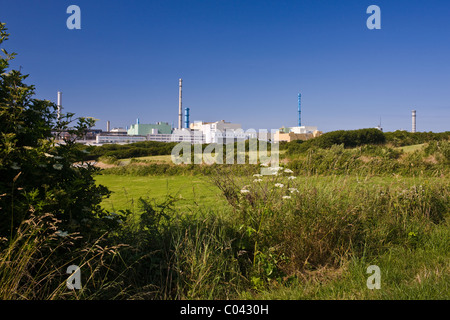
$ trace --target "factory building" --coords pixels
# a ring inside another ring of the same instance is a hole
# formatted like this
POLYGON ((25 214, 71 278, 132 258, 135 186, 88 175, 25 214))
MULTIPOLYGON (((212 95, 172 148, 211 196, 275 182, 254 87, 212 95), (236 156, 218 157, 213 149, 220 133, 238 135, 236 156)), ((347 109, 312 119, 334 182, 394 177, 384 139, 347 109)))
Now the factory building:
POLYGON ((157 134, 155 133, 147 134, 147 138, 149 141, 172 142, 189 141, 193 144, 228 143, 249 139, 250 134, 244 132, 240 124, 235 124, 222 120, 214 122, 207 122, 197 121, 189 124, 189 128, 176 129, 170 134, 157 134))
POLYGON ((179 129, 174 130, 170 138, 170 142, 183 142, 181 141, 189 142, 192 144, 202 144, 206 143, 205 140, 205 135, 200 131, 196 130, 192 130, 184 128, 184 129, 179 130, 179 129))
POLYGON ((296 140, 306 140, 320 136, 322 132, 317 130, 317 127, 311 126, 298 126, 296 127, 284 128, 284 127, 275 132, 274 139, 279 142, 283 141, 290 142, 296 140))
POLYGON ((140 125, 139 120, 138 118, 136 124, 131 125, 127 132, 129 136, 130 135, 138 135, 145 136, 151 134, 171 134, 172 132, 172 128, 168 123, 164 122, 158 122, 155 124, 141 124, 140 125))
POLYGON ((206 122, 198 121, 190 124, 190 130, 200 132, 204 137, 204 143, 221 143, 235 141, 244 140, 248 138, 246 134, 243 130, 240 124, 234 124, 229 122, 225 122, 224 120, 213 122, 206 122))
POLYGON ((99 145, 112 143, 113 144, 125 144, 139 142, 148 140, 146 136, 130 135, 122 134, 112 135, 114 134, 101 133, 103 134, 98 134, 96 137, 96 142, 95 144, 99 145))
POLYGON ((298 126, 286 128, 284 126, 274 133, 274 140, 279 142, 283 141, 290 142, 296 140, 306 140, 320 136, 322 132, 317 130, 317 127, 313 126, 301 126, 301 95, 299 92, 298 97, 298 110, 297 108, 298 116, 298 126))

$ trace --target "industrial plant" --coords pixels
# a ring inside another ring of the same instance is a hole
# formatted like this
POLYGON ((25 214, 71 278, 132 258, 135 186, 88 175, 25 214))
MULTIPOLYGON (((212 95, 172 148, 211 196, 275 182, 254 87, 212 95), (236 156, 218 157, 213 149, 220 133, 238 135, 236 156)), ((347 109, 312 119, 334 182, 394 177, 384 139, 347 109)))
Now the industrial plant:
MULTIPOLYGON (((260 140, 275 142, 290 142, 296 140, 306 140, 320 136, 323 133, 315 126, 306 126, 302 125, 301 111, 301 93, 298 93, 298 106, 297 110, 298 114, 297 126, 289 127, 282 127, 271 132, 264 130, 257 132, 254 130, 243 131, 241 124, 233 123, 220 120, 211 122, 197 121, 190 122, 190 108, 184 107, 184 122, 183 118, 182 81, 180 77, 179 82, 178 126, 175 128, 167 122, 143 123, 137 118, 135 123, 125 128, 121 127, 117 127, 111 128, 111 124, 108 119, 106 126, 106 131, 99 129, 91 129, 87 131, 84 137, 78 137, 80 143, 91 145, 116 144, 125 144, 146 141, 173 142, 189 142, 193 144, 227 143, 256 138, 260 140)), ((59 122, 62 108, 62 92, 57 92, 57 118, 59 122)), ((416 110, 412 110, 412 128, 411 132, 416 132, 416 110)), ((56 139, 61 140, 69 136, 69 132, 55 132, 56 139)), ((377 128, 381 130, 381 121, 377 128)))

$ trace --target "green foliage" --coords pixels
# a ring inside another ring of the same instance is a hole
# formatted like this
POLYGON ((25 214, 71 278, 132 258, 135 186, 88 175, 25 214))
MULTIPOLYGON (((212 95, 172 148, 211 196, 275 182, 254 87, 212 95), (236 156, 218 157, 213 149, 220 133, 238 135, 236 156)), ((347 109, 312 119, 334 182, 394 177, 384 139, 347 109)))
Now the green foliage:
POLYGON ((386 132, 384 133, 377 129, 360 129, 358 130, 341 130, 326 133, 316 138, 305 141, 297 140, 287 143, 285 147, 288 155, 293 155, 305 153, 311 149, 326 149, 336 145, 342 145, 346 148, 353 148, 359 146, 370 145, 374 146, 382 144, 387 144, 396 147, 420 144, 437 141, 448 141, 450 138, 450 131, 437 133, 429 132, 419 132, 413 133, 405 131, 386 132))
POLYGON ((386 140, 383 132, 377 129, 361 129, 357 130, 339 130, 326 133, 318 137, 301 142, 295 141, 288 143, 287 148, 287 154, 291 155, 300 153, 304 153, 311 148, 321 148, 323 149, 332 147, 334 145, 342 145, 346 148, 350 148, 370 144, 380 144, 385 143, 386 140))
MULTIPOLYGON (((127 175, 138 176, 163 175, 171 176, 178 175, 202 175, 206 176, 215 175, 217 172, 217 168, 224 166, 225 167, 230 167, 234 165, 220 165, 216 164, 210 165, 203 165, 189 164, 185 165, 163 164, 150 163, 142 165, 134 163, 130 163, 129 165, 119 166, 111 168, 105 169, 102 172, 106 174, 127 175)), ((236 166, 236 171, 246 175, 253 173, 258 173, 260 169, 258 165, 251 165, 248 164, 236 166)))
POLYGON ((405 153, 400 149, 391 148, 384 145, 365 145, 357 148, 349 149, 345 149, 343 145, 335 145, 328 149, 311 149, 305 154, 292 156, 287 166, 298 174, 318 174, 323 175, 348 174, 369 175, 390 176, 395 174, 406 176, 439 176, 448 174, 449 170, 447 153, 449 143, 445 140, 438 143, 439 147, 435 144, 427 145, 423 148, 411 153, 405 153))
POLYGON ((435 132, 416 132, 414 133, 406 131, 397 130, 393 132, 385 132, 386 142, 396 147, 403 146, 413 145, 418 144, 422 144, 428 142, 450 140, 450 131, 434 133, 435 132))
POLYGON ((124 270, 120 275, 121 286, 128 289, 118 293, 121 298, 140 299, 212 299, 219 295, 225 297, 231 294, 235 294, 245 280, 241 276, 241 264, 245 265, 245 261, 238 261, 238 249, 234 242, 241 237, 238 230, 234 228, 233 224, 215 215, 199 212, 192 215, 182 215, 174 209, 175 199, 170 196, 159 201, 139 198, 139 208, 135 213, 128 210, 118 212, 119 216, 126 217, 123 224, 117 229, 114 237, 115 241, 128 245, 120 253, 121 260, 110 266, 115 270, 124 270))
POLYGON ((107 144, 100 146, 94 146, 84 147, 87 152, 85 155, 84 160, 97 160, 101 157, 107 157, 117 159, 123 159, 137 157, 160 155, 170 155, 173 148, 177 143, 170 143, 150 141, 145 141, 122 145, 114 144, 107 144))
MULTIPOLYGON (((67 129, 69 124, 76 120, 77 124, 69 133, 80 136, 95 123, 91 118, 81 118, 72 120, 73 114, 65 114, 57 122, 57 109, 55 104, 47 100, 34 99, 35 90, 34 86, 25 84, 26 76, 15 70, 7 70, 10 60, 15 56, 2 49, 5 55, 0 58, 0 126, 1 130, 0 143, 0 218, 2 222, 0 226, 0 236, 13 237, 19 225, 28 218, 31 212, 38 214, 50 213, 55 215, 61 222, 60 227, 69 232, 82 232, 87 242, 91 232, 103 232, 109 228, 107 223, 102 223, 102 218, 108 214, 99 206, 103 198, 109 194, 105 187, 96 185, 92 175, 99 170, 81 161, 85 153, 76 146, 73 140, 67 139, 60 145, 56 144, 52 132, 59 132, 67 129)), ((6 33, 5 24, 0 24, 1 44, 10 36, 6 33)))

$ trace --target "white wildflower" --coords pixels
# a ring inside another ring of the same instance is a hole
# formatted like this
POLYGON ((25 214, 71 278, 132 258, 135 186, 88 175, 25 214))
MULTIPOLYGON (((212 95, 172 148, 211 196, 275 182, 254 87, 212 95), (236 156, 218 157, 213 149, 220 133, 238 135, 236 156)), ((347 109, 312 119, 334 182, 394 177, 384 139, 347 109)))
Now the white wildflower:
POLYGON ((254 174, 253 177, 262 177, 262 175, 260 174, 254 174))
POLYGON ((55 232, 57 233, 56 234, 61 237, 65 237, 69 234, 68 233, 67 231, 63 231, 59 230, 55 232))
POLYGON ((284 184, 280 183, 276 183, 275 185, 276 187, 280 187, 280 188, 284 187, 284 184))
POLYGON ((288 180, 293 180, 297 178, 294 176, 290 176, 289 175, 288 180))
POLYGON ((289 188, 288 190, 292 193, 296 192, 297 194, 299 192, 298 189, 294 188, 289 188))
POLYGON ((249 193, 250 191, 246 189, 241 189, 240 192, 244 194, 245 193, 249 193))
POLYGON ((55 156, 47 153, 45 153, 43 154, 47 157, 53 157, 55 156))
POLYGON ((254 179, 253 182, 261 182, 264 180, 260 179, 254 179))
POLYGON ((290 169, 285 169, 284 172, 287 173, 292 173, 294 172, 290 169))
POLYGON ((63 167, 63 165, 58 163, 56 164, 55 165, 54 163, 53 168, 57 170, 61 170, 63 167))
POLYGON ((286 199, 291 199, 291 196, 284 196, 281 198, 286 199))

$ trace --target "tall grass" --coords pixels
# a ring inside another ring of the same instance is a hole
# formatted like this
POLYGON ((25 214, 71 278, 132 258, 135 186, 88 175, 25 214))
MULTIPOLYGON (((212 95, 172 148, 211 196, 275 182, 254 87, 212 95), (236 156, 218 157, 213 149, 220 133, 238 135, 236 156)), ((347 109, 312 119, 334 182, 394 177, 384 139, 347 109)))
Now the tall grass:
POLYGON ((233 176, 231 173, 222 172, 215 176, 215 182, 233 207, 241 227, 247 231, 249 244, 246 248, 253 260, 254 282, 259 284, 283 277, 294 276, 308 270, 314 270, 326 267, 339 268, 344 262, 353 257, 374 258, 396 245, 412 247, 434 227, 442 222, 449 213, 449 182, 434 180, 432 184, 423 179, 418 185, 416 180, 411 183, 374 184, 370 181, 365 183, 355 178, 344 176, 335 176, 325 179, 316 177, 294 178, 282 174, 254 179, 233 176))
POLYGON ((115 277, 110 277, 107 282, 108 273, 108 266, 111 262, 110 258, 116 255, 120 246, 104 246, 101 239, 88 246, 77 246, 76 242, 81 238, 76 234, 65 234, 58 229, 59 220, 50 214, 32 214, 30 218, 22 222, 14 238, 10 239, 2 238, 0 257, 0 300, 45 300, 68 299, 94 299, 100 296, 105 297, 111 286, 115 285, 115 277), (81 268, 82 281, 81 290, 68 290, 67 281, 70 275, 66 273, 69 265, 76 265, 81 268))
POLYGON ((56 220, 48 215, 42 216, 33 216, 28 220, 22 223, 15 237, 8 242, 8 239, 2 239, 4 248, 0 256, 0 299, 4 300, 17 299, 25 299, 47 297, 51 298, 58 295, 61 286, 56 286, 56 288, 49 288, 47 283, 58 276, 58 270, 47 266, 46 263, 50 257, 45 255, 50 253, 48 242, 56 240, 56 220))

